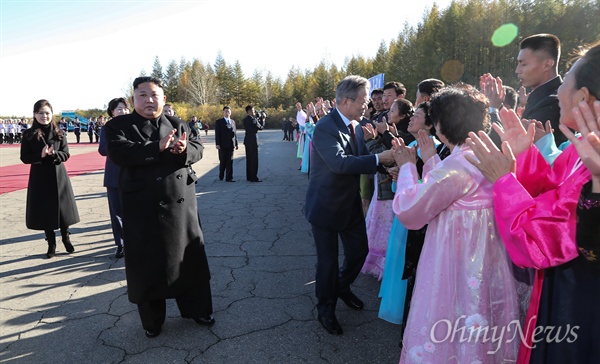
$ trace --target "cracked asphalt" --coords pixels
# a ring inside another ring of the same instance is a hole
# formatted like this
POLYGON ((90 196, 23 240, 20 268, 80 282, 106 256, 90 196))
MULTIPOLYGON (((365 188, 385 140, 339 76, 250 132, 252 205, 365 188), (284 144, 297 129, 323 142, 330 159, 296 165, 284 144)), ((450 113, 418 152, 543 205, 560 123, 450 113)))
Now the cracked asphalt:
MULTIPOLYGON (((336 313, 345 333, 341 336, 328 335, 316 320, 314 285, 316 255, 310 227, 303 215, 307 176, 300 173, 295 143, 282 141, 282 131, 266 130, 259 133, 259 173, 262 183, 246 183, 243 132, 238 133, 240 147, 234 156, 234 184, 218 181, 218 158, 212 130, 203 140, 205 145, 204 158, 193 166, 200 177, 197 186, 198 203, 211 273, 215 325, 208 329, 180 317, 174 300, 167 300, 167 318, 161 335, 154 339, 146 338, 142 329, 136 306, 128 301, 123 259, 115 259, 105 189, 102 185, 103 170, 71 178, 82 222, 72 227, 72 238, 76 251, 68 256, 58 238, 56 258, 46 260, 43 232, 28 230, 25 226, 26 189, 0 195, 0 363, 345 363, 398 363, 400 328, 377 318, 379 282, 373 277, 360 275, 352 289, 365 303, 365 309, 357 313, 339 302, 336 313)), ((1 149, 0 165, 20 163, 18 158, 19 148, 1 149)), ((96 150, 97 145, 90 145, 89 151, 96 150)))

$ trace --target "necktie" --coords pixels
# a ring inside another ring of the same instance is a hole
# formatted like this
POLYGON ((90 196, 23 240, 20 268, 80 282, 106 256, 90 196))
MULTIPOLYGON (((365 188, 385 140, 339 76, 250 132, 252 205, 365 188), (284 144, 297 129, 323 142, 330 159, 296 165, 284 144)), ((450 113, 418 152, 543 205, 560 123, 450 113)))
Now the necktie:
POLYGON ((355 151, 358 152, 358 145, 356 137, 354 125, 353 125, 351 121, 349 125, 350 133, 351 137, 354 148, 355 151))

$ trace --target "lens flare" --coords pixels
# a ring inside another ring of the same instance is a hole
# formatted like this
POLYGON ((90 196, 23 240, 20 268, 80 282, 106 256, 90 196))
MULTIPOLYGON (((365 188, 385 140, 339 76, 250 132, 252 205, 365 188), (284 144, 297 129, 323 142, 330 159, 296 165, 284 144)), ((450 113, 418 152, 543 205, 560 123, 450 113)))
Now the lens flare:
POLYGON ((492 36, 491 40, 493 45, 499 47, 503 47, 509 44, 517 37, 518 33, 518 28, 515 24, 509 23, 501 26, 495 30, 492 36))
POLYGON ((451 83, 456 82, 460 80, 464 72, 464 65, 460 61, 456 60, 447 60, 443 65, 441 71, 441 76, 447 83, 451 83))

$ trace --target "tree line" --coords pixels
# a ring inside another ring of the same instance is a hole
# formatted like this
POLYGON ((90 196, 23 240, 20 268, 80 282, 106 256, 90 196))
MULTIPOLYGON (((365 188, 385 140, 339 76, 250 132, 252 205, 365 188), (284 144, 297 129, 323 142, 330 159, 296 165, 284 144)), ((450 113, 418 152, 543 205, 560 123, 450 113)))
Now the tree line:
POLYGON ((385 73, 385 81, 400 81, 406 86, 408 99, 414 99, 417 83, 426 78, 437 78, 449 83, 460 81, 477 85, 482 74, 489 72, 502 78, 505 84, 517 88, 519 84, 514 71, 516 67, 519 41, 532 34, 551 33, 559 37, 563 54, 559 66, 559 72, 564 75, 570 51, 577 47, 600 39, 600 2, 585 0, 455 0, 443 10, 435 4, 416 27, 405 25, 396 38, 388 43, 382 42, 374 57, 352 56, 340 67, 323 60, 311 70, 290 69, 284 80, 268 72, 255 71, 250 77, 243 74, 240 62, 228 63, 219 52, 213 64, 198 59, 170 61, 165 69, 157 56, 150 75, 162 78, 165 82, 167 100, 173 104, 180 117, 187 120, 194 114, 204 121, 213 121, 222 116, 220 105, 230 105, 233 109, 232 117, 241 120, 245 114, 243 107, 249 103, 269 113, 268 127, 278 127, 282 117, 295 116, 294 104, 299 101, 304 105, 318 96, 333 100, 337 83, 347 75, 357 74, 368 78, 381 73, 385 73), (513 24, 519 32, 506 46, 493 46, 491 39, 495 31, 504 24, 513 24))

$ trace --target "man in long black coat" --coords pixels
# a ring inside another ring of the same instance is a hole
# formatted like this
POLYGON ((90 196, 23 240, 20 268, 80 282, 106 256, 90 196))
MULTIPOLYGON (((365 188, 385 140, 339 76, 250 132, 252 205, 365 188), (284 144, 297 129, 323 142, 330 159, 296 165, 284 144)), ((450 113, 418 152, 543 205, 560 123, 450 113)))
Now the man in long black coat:
POLYGON ((134 82, 134 113, 113 118, 105 127, 109 158, 121 168, 119 187, 122 199, 124 239, 127 243, 125 261, 129 300, 137 304, 143 327, 148 337, 154 337, 160 334, 165 318, 167 298, 175 298, 183 318, 191 318, 201 325, 213 324, 209 270, 197 208, 195 184, 197 177, 191 165, 202 158, 203 146, 198 138, 190 132, 188 124, 175 117, 163 115, 163 107, 166 100, 161 80, 149 77, 139 77, 134 82))
POLYGON ((263 129, 265 121, 262 117, 259 119, 254 116, 254 109, 252 105, 248 105, 245 109, 248 115, 243 119, 243 123, 245 131, 244 143, 246 152, 246 175, 247 181, 254 182, 263 182, 257 177, 258 165, 258 149, 257 132, 263 129))

